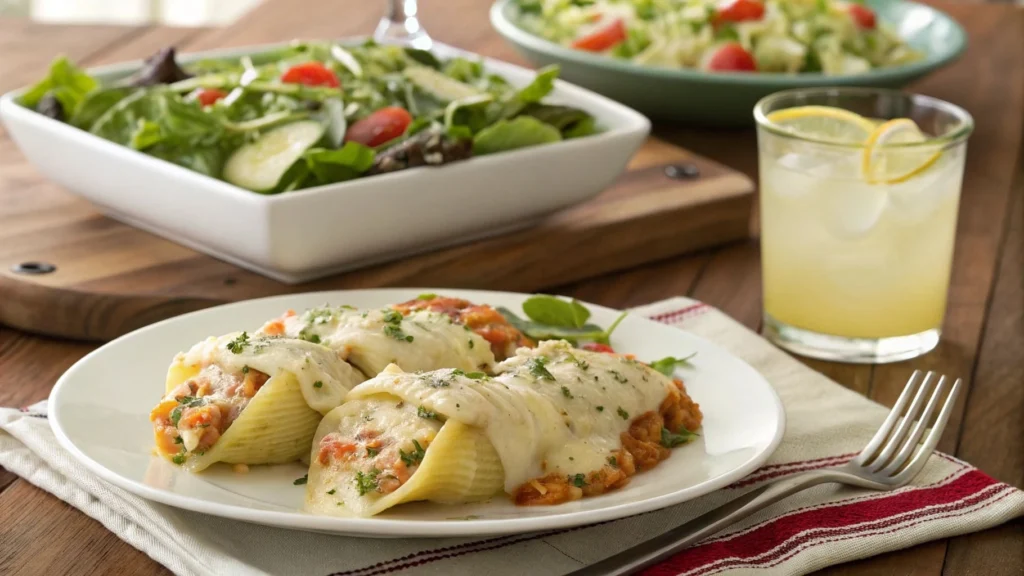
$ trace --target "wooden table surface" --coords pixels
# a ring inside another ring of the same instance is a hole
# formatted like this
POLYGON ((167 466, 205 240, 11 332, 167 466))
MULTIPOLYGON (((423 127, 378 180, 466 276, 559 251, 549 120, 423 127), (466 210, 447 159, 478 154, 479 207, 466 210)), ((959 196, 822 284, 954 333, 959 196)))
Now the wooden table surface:
MULTIPOLYGON (((925 368, 963 377, 969 384, 940 446, 1002 481, 1024 488, 1024 161, 1021 144, 1024 121, 1024 10, 1009 5, 935 4, 958 19, 970 33, 969 50, 959 62, 915 85, 914 90, 957 103, 973 113, 978 126, 970 142, 949 301, 942 342, 934 352, 913 361, 881 366, 855 366, 806 360, 807 365, 880 403, 891 405, 912 369, 925 368)), ((302 37, 328 37, 372 32, 383 3, 348 0, 270 0, 235 24, 218 30, 98 26, 48 26, 0 18, 0 92, 33 81, 57 53, 67 53, 80 63, 93 64, 141 57, 171 42, 189 51, 302 37)), ((75 509, 0 468, 0 574, 160 574, 168 571, 75 509)), ((752 240, 550 290, 609 306, 624 307, 682 294, 706 301, 755 329, 761 321, 758 243, 752 240)), ((1019 520, 985 532, 927 544, 823 571, 835 575, 962 575, 1007 576, 1024 574, 1024 521, 1019 520)), ((41 338, 0 327, 0 406, 22 406, 44 399, 60 374, 95 346, 88 344, 41 338)), ((503 59, 521 61, 488 26, 488 0, 422 0, 422 23, 439 40, 503 59)), ((755 140, 752 130, 728 131, 695 130, 656 125, 658 135, 756 176, 755 140)), ((0 128, 0 171, 25 162, 0 128)), ((0 227, 18 218, 17 205, 0 206, 0 227)))

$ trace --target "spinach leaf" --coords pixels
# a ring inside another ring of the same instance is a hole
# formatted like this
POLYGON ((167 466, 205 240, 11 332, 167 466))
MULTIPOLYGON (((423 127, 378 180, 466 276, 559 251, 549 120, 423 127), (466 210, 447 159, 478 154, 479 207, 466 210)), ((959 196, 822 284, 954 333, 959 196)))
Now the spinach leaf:
POLYGON ((580 121, 563 131, 563 137, 566 139, 578 138, 595 134, 599 131, 596 124, 596 119, 591 116, 580 121))
POLYGON ((534 103, 524 108, 521 114, 533 117, 553 126, 562 131, 592 116, 590 114, 580 109, 568 106, 542 104, 538 103, 534 103))
POLYGON ((98 88, 98 82, 83 70, 75 66, 65 56, 59 56, 52 63, 46 77, 38 83, 30 88, 19 98, 19 102, 28 108, 37 109, 44 97, 49 96, 58 101, 65 117, 70 117, 74 115, 80 105, 87 95, 98 88))
POLYGON ((557 339, 565 340, 575 344, 580 341, 591 341, 607 343, 612 332, 625 317, 627 313, 622 313, 608 329, 603 329, 599 326, 592 324, 585 324, 579 328, 552 326, 528 320, 524 320, 506 308, 498 307, 497 309, 511 325, 530 337, 538 341, 557 339))
POLYGON ((677 366, 689 363, 689 360, 693 358, 697 353, 692 354, 683 358, 667 357, 648 363, 649 366, 655 370, 667 376, 671 376, 677 366))
POLYGON ((667 448, 673 448, 680 445, 688 443, 700 436, 682 427, 678 433, 673 433, 666 428, 663 427, 661 431, 661 438, 660 443, 667 448))
POLYGON ((502 110, 500 117, 506 119, 514 117, 521 113, 528 105, 539 102, 553 90, 555 81, 559 74, 560 69, 558 65, 551 65, 539 70, 531 83, 516 92, 512 93, 504 99, 502 110))
POLYGON ((404 49, 406 56, 418 63, 439 70, 442 68, 442 64, 429 50, 425 50, 408 47, 404 49))
POLYGON ((71 116, 68 122, 79 128, 89 130, 96 121, 100 117, 113 106, 132 93, 132 89, 121 87, 95 90, 86 96, 71 116))
POLYGON ((484 155, 526 147, 535 146, 560 141, 562 137, 558 129, 534 118, 526 116, 522 116, 511 120, 501 120, 477 133, 473 143, 473 151, 475 155, 484 155))
POLYGON ((129 145, 132 149, 143 150, 152 146, 160 142, 163 138, 160 125, 152 121, 140 118, 135 129, 130 138, 129 145))
POLYGON ((306 151, 303 156, 305 163, 309 170, 315 177, 317 182, 322 184, 342 181, 355 178, 370 169, 373 164, 376 155, 373 149, 355 142, 347 142, 342 148, 334 150, 315 148, 306 151))
POLYGON ((523 310, 529 319, 537 323, 552 326, 578 328, 585 326, 587 320, 590 316, 590 311, 576 299, 568 301, 560 299, 554 296, 544 295, 533 295, 522 304, 523 310))

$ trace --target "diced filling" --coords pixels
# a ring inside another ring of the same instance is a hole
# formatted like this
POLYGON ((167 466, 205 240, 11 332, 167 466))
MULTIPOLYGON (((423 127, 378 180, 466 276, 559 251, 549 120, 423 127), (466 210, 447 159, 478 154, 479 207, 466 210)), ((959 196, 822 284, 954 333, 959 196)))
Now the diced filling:
POLYGON ((552 473, 525 483, 515 490, 513 496, 517 505, 553 505, 601 494, 625 486, 636 472, 652 468, 671 455, 670 448, 688 442, 695 436, 691 431, 699 429, 702 421, 702 414, 699 407, 687 394, 681 380, 675 380, 676 388, 671 390, 660 406, 658 412, 649 411, 632 420, 629 430, 620 435, 622 448, 608 454, 606 465, 595 471, 570 475, 552 473))
POLYGON ((441 425, 435 414, 420 407, 412 407, 403 403, 392 406, 381 407, 378 414, 370 413, 360 415, 363 424, 353 429, 344 426, 345 432, 333 432, 324 436, 318 444, 317 461, 323 467, 341 471, 342 482, 352 483, 347 488, 354 490, 360 496, 384 496, 397 490, 407 482, 418 469, 423 460, 441 425))
POLYGON ((391 307, 405 315, 420 310, 424 310, 446 314, 456 323, 464 326, 486 340, 490 345, 496 360, 501 361, 515 354, 515 350, 520 347, 534 347, 536 343, 510 324, 496 309, 486 305, 476 305, 464 299, 445 297, 428 294, 407 302, 397 304, 391 307))
POLYGON ((236 373, 225 373, 219 366, 211 364, 205 367, 194 377, 187 380, 169 393, 152 411, 150 417, 155 429, 158 450, 178 464, 183 464, 189 455, 201 455, 211 448, 242 412, 249 402, 269 379, 269 375, 247 367, 236 373))

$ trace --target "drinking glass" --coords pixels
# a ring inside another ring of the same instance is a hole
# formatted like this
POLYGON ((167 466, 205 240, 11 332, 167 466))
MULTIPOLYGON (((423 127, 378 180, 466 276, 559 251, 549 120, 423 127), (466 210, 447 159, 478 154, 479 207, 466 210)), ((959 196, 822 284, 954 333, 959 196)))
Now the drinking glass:
POLYGON ((858 363, 885 363, 916 357, 936 347, 945 313, 967 139, 973 128, 972 116, 958 106, 930 97, 882 89, 852 88, 821 88, 784 91, 764 98, 755 107, 758 134, 764 311, 763 334, 779 346, 804 356, 858 363), (773 112, 802 106, 826 106, 855 112, 877 127, 887 120, 906 117, 914 121, 926 138, 871 147, 869 140, 849 144, 829 138, 804 135, 769 119, 773 112))

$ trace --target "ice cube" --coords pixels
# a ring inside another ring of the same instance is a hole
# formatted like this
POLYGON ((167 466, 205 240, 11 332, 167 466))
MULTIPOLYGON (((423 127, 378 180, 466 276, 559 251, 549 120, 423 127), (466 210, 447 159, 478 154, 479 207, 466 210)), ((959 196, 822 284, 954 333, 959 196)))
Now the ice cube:
POLYGON ((884 213, 889 202, 888 193, 884 187, 869 185, 861 181, 835 179, 822 185, 822 193, 819 198, 821 214, 828 230, 838 238, 851 240, 861 238, 873 229, 884 213))

